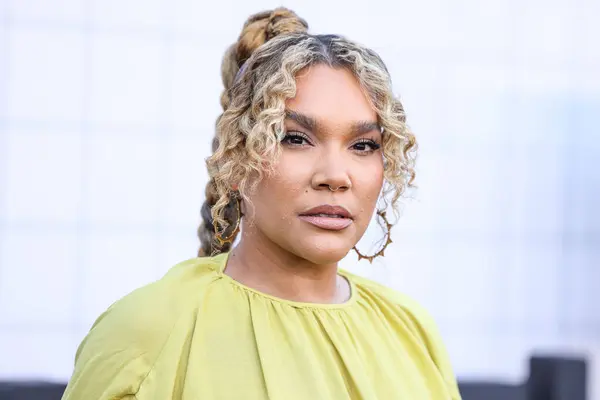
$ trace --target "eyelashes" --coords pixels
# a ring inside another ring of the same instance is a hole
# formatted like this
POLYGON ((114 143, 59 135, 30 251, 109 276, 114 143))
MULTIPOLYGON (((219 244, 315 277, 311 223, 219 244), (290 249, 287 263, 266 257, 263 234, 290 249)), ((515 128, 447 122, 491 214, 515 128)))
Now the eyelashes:
MULTIPOLYGON (((359 141, 353 144, 353 147, 359 146, 363 147, 366 146, 370 146, 371 150, 369 151, 371 152, 375 151, 381 148, 380 144, 371 139, 360 139, 359 141)), ((363 148, 362 151, 366 151, 363 148)))
MULTIPOLYGON (((314 146, 311 141, 307 134, 297 131, 288 131, 281 141, 281 143, 290 147, 297 147, 314 146)), ((372 139, 362 138, 355 142, 351 145, 351 149, 362 155, 370 154, 381 148, 381 144, 372 139)))
POLYGON ((302 146, 306 143, 312 145, 309 137, 305 134, 301 132, 293 131, 288 131, 281 141, 282 144, 288 144, 292 146, 302 146))

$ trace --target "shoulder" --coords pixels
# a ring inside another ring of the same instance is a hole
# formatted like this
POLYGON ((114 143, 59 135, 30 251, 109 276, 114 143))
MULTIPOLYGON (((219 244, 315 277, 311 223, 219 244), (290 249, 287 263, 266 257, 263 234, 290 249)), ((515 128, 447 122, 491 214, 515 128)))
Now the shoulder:
POLYGON ((402 326, 410 331, 424 347, 427 353, 436 366, 451 392, 454 398, 459 398, 456 381, 448 354, 437 325, 429 311, 413 298, 403 293, 371 280, 351 274, 347 274, 353 281, 362 298, 374 306, 384 310, 384 314, 392 314, 394 318, 401 322, 402 326))
POLYGON ((394 308, 397 313, 401 313, 404 317, 408 318, 420 332, 422 334, 426 335, 427 329, 435 327, 435 323, 433 318, 426 308, 421 305, 417 300, 406 294, 377 282, 369 279, 352 274, 346 273, 354 283, 361 296, 368 301, 378 303, 385 304, 385 306, 394 308))
POLYGON ((99 316, 78 348, 75 359, 75 368, 66 393, 71 395, 64 398, 93 398, 101 391, 112 396, 131 394, 135 392, 152 367, 171 334, 177 329, 187 329, 189 321, 205 288, 216 279, 219 258, 195 258, 180 263, 171 268, 165 276, 159 280, 139 288, 118 300, 99 316))
POLYGON ((109 345, 115 342, 125 342, 130 341, 147 350, 161 345, 181 314, 195 307, 196 301, 202 292, 202 288, 210 284, 216 276, 214 259, 208 258, 195 258, 181 262, 171 268, 164 277, 154 282, 136 289, 115 302, 97 318, 90 331, 86 340, 102 338, 103 344, 109 345))

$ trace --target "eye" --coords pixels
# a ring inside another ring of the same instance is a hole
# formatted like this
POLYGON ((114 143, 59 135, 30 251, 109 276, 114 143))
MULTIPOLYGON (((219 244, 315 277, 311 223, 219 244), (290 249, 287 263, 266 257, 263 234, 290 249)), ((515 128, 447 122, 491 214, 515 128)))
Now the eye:
POLYGON ((352 149, 362 154, 368 154, 380 149, 381 145, 374 140, 370 139, 360 139, 360 140, 352 145, 352 149))
POLYGON ((306 135, 301 132, 291 131, 287 132, 283 139, 282 138, 281 143, 286 144, 292 146, 298 146, 311 145, 310 139, 306 135))

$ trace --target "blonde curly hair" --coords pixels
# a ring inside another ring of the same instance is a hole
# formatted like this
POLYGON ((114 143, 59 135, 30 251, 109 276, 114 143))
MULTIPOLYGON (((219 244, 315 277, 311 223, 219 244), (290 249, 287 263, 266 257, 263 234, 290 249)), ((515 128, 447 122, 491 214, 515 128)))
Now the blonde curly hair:
POLYGON ((236 202, 240 199, 248 200, 248 196, 263 177, 274 172, 274 164, 281 151, 280 142, 284 135, 285 102, 296 95, 295 75, 301 70, 311 65, 324 64, 334 68, 345 68, 354 74, 377 114, 382 131, 385 181, 382 193, 385 208, 389 204, 387 199, 391 193, 391 203, 394 208, 407 187, 412 186, 415 176, 416 139, 406 124, 406 116, 401 102, 393 96, 390 76, 384 63, 375 52, 338 35, 314 35, 307 33, 308 24, 291 10, 279 8, 253 15, 245 23, 237 42, 228 48, 222 62, 222 80, 225 88, 221 96, 222 113, 217 120, 212 155, 206 159, 210 179, 205 190, 206 199, 201 211, 203 221, 198 230, 200 242, 199 256, 215 255, 229 250, 231 243, 220 245, 215 239, 216 230, 226 237, 232 236, 228 230, 239 217, 236 202))

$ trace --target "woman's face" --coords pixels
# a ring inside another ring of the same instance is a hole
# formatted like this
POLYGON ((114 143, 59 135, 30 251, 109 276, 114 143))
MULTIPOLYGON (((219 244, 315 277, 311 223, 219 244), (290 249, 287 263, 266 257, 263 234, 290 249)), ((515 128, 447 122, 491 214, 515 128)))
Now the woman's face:
POLYGON ((258 236, 259 241, 265 241, 308 261, 318 264, 333 263, 341 260, 363 235, 371 219, 383 182, 382 136, 376 113, 372 108, 354 75, 346 69, 336 69, 323 65, 315 65, 297 74, 297 96, 286 103, 287 115, 285 122, 286 136, 282 142, 282 153, 276 164, 276 173, 263 179, 258 185, 257 190, 249 196, 254 206, 246 209, 246 218, 250 218, 253 226, 244 223, 244 230, 258 236), (341 208, 329 208, 310 210, 320 206, 332 206, 341 208))

